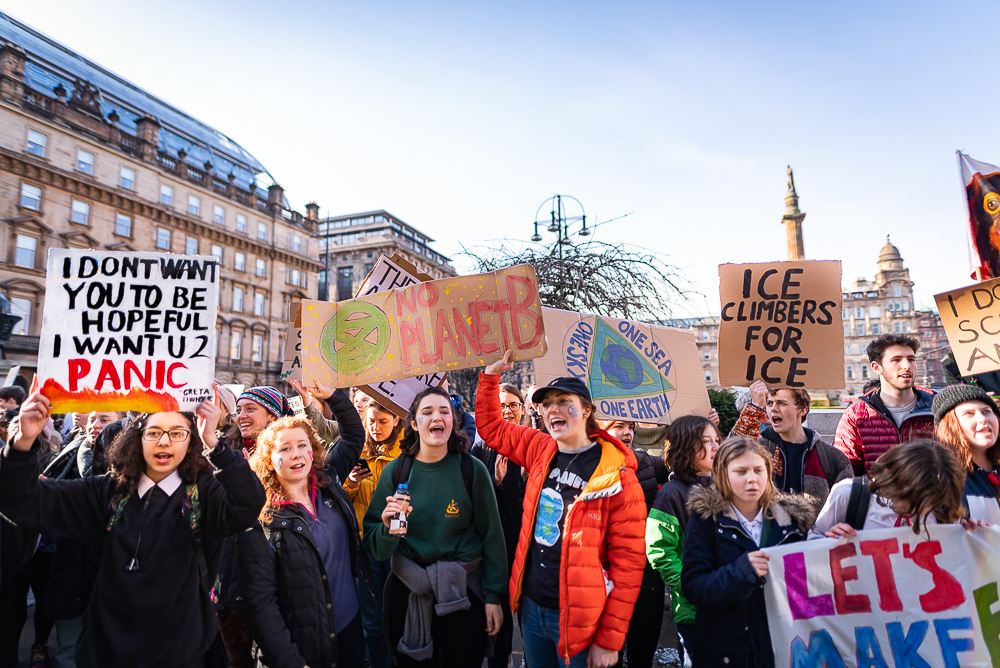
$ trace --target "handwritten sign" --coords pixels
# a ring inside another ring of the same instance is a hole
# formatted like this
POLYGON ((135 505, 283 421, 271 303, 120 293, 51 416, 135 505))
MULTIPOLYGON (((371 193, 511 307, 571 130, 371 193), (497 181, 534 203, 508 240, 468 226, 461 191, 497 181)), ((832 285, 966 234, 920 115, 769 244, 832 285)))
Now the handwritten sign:
POLYGON ((280 378, 285 381, 302 379, 302 366, 300 358, 301 352, 301 321, 299 311, 300 301, 292 301, 289 305, 289 312, 291 317, 284 344, 282 368, 280 374, 280 378))
POLYGON ((1000 277, 968 287, 936 295, 935 299, 950 345, 962 376, 973 376, 979 373, 1000 370, 1000 277))
POLYGON ((552 345, 547 355, 534 361, 536 382, 540 387, 561 376, 573 376, 587 384, 600 419, 620 419, 653 423, 668 424, 676 417, 687 414, 708 415, 711 408, 693 334, 690 330, 651 326, 644 323, 559 310, 542 308, 547 330, 552 345))
POLYGON ((146 411, 191 410, 211 395, 215 361, 213 353, 217 307, 218 262, 213 256, 186 256, 163 253, 105 252, 70 249, 51 249, 48 256, 45 301, 39 349, 38 375, 42 393, 51 400, 53 413, 124 410, 146 411))
POLYGON ((800 668, 848 668, 876 666, 987 667, 1000 665, 1000 613, 997 609, 1000 574, 1000 527, 967 531, 956 525, 931 525, 927 535, 916 535, 908 528, 863 531, 851 540, 824 539, 765 550, 770 554, 765 592, 769 629, 777 666, 800 668))
POLYGON ((547 347, 536 278, 531 265, 520 265, 495 272, 430 281, 338 303, 303 301, 300 306, 303 336, 303 374, 337 387, 378 383, 484 365, 499 359, 509 349, 514 360, 532 359, 545 354, 547 347))
MULTIPOLYGON (((400 417, 405 418, 413 401, 419 393, 430 387, 438 387, 447 377, 445 373, 436 373, 397 380, 384 381, 374 385, 364 385, 359 388, 378 403, 400 417)), ((365 296, 410 286, 418 283, 434 280, 431 276, 418 270, 414 265, 395 252, 390 258, 383 253, 358 290, 356 296, 365 296)))
POLYGON ((721 384, 726 385, 748 385, 759 378, 770 387, 833 389, 845 387, 843 347, 841 265, 839 261, 796 261, 759 264, 724 264, 719 266, 722 313, 719 337, 721 384))

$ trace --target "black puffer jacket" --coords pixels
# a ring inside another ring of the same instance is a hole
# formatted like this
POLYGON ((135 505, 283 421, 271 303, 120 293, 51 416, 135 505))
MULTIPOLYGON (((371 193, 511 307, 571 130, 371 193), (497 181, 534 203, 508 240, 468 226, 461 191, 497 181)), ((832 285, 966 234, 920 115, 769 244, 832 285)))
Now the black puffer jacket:
POLYGON ((632 448, 637 460, 637 467, 636 476, 642 490, 648 513, 652 506, 660 486, 668 481, 670 472, 660 457, 656 457, 646 452, 641 448, 632 448))
MULTIPOLYGON (((300 514, 302 507, 295 505, 277 509, 271 520, 244 532, 238 537, 240 574, 243 582, 253 582, 253 587, 244 587, 243 609, 249 627, 261 654, 260 661, 271 668, 301 668, 305 666, 336 666, 338 659, 333 600, 321 556, 305 519, 300 514)), ((375 603, 375 589, 367 556, 362 549, 353 505, 343 488, 335 483, 321 490, 322 497, 331 500, 346 522, 352 568, 356 581, 364 582, 363 592, 375 603)))
MULTIPOLYGON (((345 389, 338 389, 326 401, 339 427, 341 439, 327 452, 326 467, 327 475, 334 480, 332 485, 340 487, 360 457, 365 440, 365 432, 362 422, 345 389)), ((244 606, 240 587, 240 572, 237 555, 236 536, 225 540, 215 593, 216 599, 216 607, 217 611, 240 609, 244 606)), ((234 450, 239 451, 245 446, 238 428, 234 428, 226 437, 227 444, 234 450)))

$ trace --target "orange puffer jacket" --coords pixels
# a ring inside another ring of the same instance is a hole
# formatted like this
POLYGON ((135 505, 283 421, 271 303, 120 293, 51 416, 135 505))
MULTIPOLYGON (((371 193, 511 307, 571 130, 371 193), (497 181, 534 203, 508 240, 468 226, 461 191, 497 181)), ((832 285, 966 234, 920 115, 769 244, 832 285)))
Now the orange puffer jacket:
MULTIPOLYGON (((565 660, 595 644, 609 650, 620 650, 623 646, 641 583, 646 559, 644 538, 646 509, 641 488, 636 477, 637 462, 632 451, 607 433, 600 431, 594 436, 602 449, 601 459, 589 482, 576 501, 566 510, 560 567, 560 627, 559 653, 565 660)), ((525 562, 534 531, 538 503, 544 481, 557 450, 557 442, 548 435, 529 427, 512 425, 502 419, 499 401, 499 376, 481 373, 477 392, 476 415, 477 428, 482 438, 501 454, 528 470, 521 532, 509 584, 512 610, 518 609, 525 562)))

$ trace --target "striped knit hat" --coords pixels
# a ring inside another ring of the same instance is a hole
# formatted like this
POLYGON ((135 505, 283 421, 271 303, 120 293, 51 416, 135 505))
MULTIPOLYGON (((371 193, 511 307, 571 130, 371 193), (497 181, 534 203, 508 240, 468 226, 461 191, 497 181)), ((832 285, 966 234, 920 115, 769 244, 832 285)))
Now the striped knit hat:
POLYGON ((259 404, 273 416, 277 418, 294 415, 286 397, 279 391, 275 388, 270 386, 260 386, 251 388, 246 390, 240 395, 239 399, 249 399, 259 404))

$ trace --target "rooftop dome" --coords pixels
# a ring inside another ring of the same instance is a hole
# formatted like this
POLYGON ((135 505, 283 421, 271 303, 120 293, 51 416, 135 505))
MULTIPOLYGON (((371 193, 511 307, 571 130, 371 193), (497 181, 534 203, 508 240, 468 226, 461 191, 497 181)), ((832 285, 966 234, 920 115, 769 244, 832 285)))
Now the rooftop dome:
POLYGON ((887 236, 887 240, 880 252, 879 259, 878 258, 879 263, 896 261, 901 262, 902 258, 897 247, 896 247, 890 242, 888 234, 887 236))
POLYGON ((136 121, 146 114, 160 121, 159 150, 176 159, 182 149, 185 154, 185 162, 200 169, 206 161, 212 163, 214 172, 223 175, 234 174, 238 186, 249 190, 251 182, 257 186, 259 195, 266 198, 266 187, 276 182, 256 158, 227 136, 184 112, 155 97, 143 89, 89 60, 65 46, 0 11, 0 44, 11 43, 23 51, 27 59, 24 76, 26 86, 54 100, 61 85, 64 100, 72 94, 78 82, 87 82, 99 90, 98 104, 105 119, 115 113, 119 129, 129 134, 136 134, 136 121))

